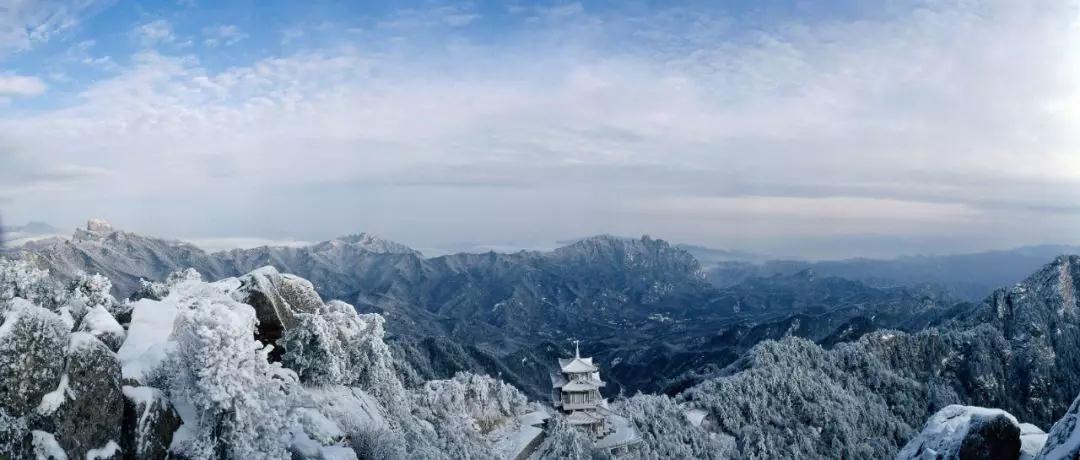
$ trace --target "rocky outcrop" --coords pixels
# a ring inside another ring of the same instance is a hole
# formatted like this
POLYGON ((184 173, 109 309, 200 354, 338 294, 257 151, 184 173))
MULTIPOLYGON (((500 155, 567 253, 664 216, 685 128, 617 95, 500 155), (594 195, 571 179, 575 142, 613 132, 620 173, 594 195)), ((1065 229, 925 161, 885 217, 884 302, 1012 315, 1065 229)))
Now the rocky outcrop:
POLYGON ((99 339, 113 351, 117 351, 123 343, 126 334, 123 328, 111 314, 106 310, 104 306, 98 305, 88 311, 81 321, 78 330, 81 332, 87 332, 99 339))
POLYGON ((1006 409, 1021 418, 1041 426, 1048 426, 1061 417, 1065 409, 1080 391, 1080 321, 1080 314, 1077 310, 1077 293, 1076 286, 1080 285, 1080 256, 1060 256, 1015 286, 995 291, 981 307, 960 320, 968 326, 993 325, 1008 342, 1012 352, 1002 357, 1008 372, 998 391, 1002 393, 999 401, 988 401, 982 404, 1006 409))
POLYGON ((1031 460, 1042 446, 1045 435, 1042 431, 1030 424, 1021 424, 1010 414, 1001 410, 970 406, 950 405, 940 410, 927 421, 921 432, 906 445, 897 456, 897 460, 948 459, 973 460, 978 459, 1031 460))
POLYGON ((43 396, 56 388, 60 382, 64 367, 64 351, 68 343, 69 329, 61 318, 45 309, 16 298, 11 310, 0 328, 0 409, 12 416, 21 416, 37 405, 43 396))
POLYGON ((1075 460, 1080 459, 1080 396, 1078 396, 1063 417, 1055 423, 1047 437, 1045 445, 1038 457, 1039 460, 1049 460, 1064 459, 1075 460))
POLYGON ((72 335, 67 351, 65 373, 56 389, 43 397, 35 413, 41 419, 37 424, 41 430, 51 433, 69 458, 86 458, 89 452, 96 450, 104 458, 111 458, 107 453, 110 449, 108 444, 120 439, 120 421, 123 415, 123 399, 121 391, 121 371, 120 364, 115 355, 106 345, 89 333, 77 332, 72 335))
POLYGON ((157 389, 149 387, 124 386, 122 390, 124 397, 124 412, 121 442, 125 460, 145 460, 166 458, 174 434, 183 422, 164 393, 157 389))
MULTIPOLYGON (((279 273, 275 268, 269 266, 261 268, 239 278, 239 286, 231 294, 233 298, 254 308, 258 322, 256 338, 265 344, 276 344, 286 329, 296 326, 298 313, 316 313, 323 304, 322 299, 310 282, 297 276, 279 273)), ((280 350, 276 349, 271 352, 271 359, 276 361, 280 359, 280 350)))

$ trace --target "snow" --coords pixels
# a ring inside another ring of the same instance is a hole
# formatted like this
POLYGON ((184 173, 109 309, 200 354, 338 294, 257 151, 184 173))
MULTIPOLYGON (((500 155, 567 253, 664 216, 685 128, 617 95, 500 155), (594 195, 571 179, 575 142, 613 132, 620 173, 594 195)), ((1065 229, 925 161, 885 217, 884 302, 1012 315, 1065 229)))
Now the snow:
POLYGON ((518 421, 524 425, 535 426, 543 424, 546 420, 550 419, 550 414, 548 414, 546 410, 539 410, 527 413, 518 417, 518 421))
POLYGON ((1048 450, 1042 452, 1041 458, 1049 459, 1072 458, 1080 451, 1080 396, 1072 404, 1064 416, 1055 423, 1046 439, 1049 444, 1045 446, 1048 450))
POLYGON ((350 448, 339 446, 327 446, 321 448, 321 460, 356 460, 357 458, 356 453, 350 448))
POLYGON ((76 332, 71 334, 67 352, 69 354, 73 354, 85 348, 96 346, 103 343, 94 335, 87 332, 76 332))
POLYGON ((301 408, 294 410, 299 422, 303 427, 305 432, 319 440, 326 441, 343 437, 345 434, 338 425, 316 410, 312 408, 301 408))
POLYGON ((0 326, 0 338, 10 334, 19 317, 27 312, 40 315, 50 312, 46 310, 38 307, 32 303, 22 298, 13 298, 10 302, 10 306, 6 318, 0 326))
POLYGON ((142 381, 146 372, 158 366, 175 346, 170 337, 178 311, 178 297, 182 289, 178 285, 169 296, 160 301, 143 299, 133 304, 132 317, 126 339, 116 354, 122 365, 123 377, 142 381))
POLYGON ((523 453, 531 447, 536 445, 534 442, 542 437, 544 432, 542 428, 531 426, 523 425, 514 429, 506 430, 492 435, 494 450, 499 453, 502 458, 509 459, 521 458, 523 453))
POLYGON ((347 432, 357 432, 369 427, 388 428, 389 426, 381 411, 378 401, 371 395, 357 388, 341 386, 327 386, 316 388, 308 388, 309 395, 323 414, 330 420, 336 423, 339 428, 347 432))
POLYGON ((83 318, 80 329, 89 332, 97 337, 104 335, 116 335, 122 337, 125 333, 123 328, 108 311, 103 305, 98 305, 89 310, 83 318))
POLYGON ((294 433, 290 441, 290 448, 294 454, 292 458, 298 458, 328 460, 357 460, 356 454, 352 448, 336 445, 324 446, 311 439, 304 431, 299 431, 294 433))
POLYGON ((605 414, 612 427, 614 432, 600 439, 596 443, 596 448, 609 449, 634 444, 641 442, 641 436, 637 429, 629 419, 610 412, 605 414))
POLYGON ((1021 435, 1021 450, 1019 460, 1033 460, 1042 449, 1047 440, 1048 436, 1041 428, 1029 423, 1020 423, 1021 435))
POLYGON ((164 394, 159 390, 151 387, 139 386, 138 387, 125 385, 122 388, 123 395, 137 404, 145 406, 150 406, 164 394))
POLYGON ((971 425, 974 416, 992 417, 1003 415, 1020 427, 1022 447, 1020 459, 1034 458, 1046 438, 1039 428, 1029 424, 1019 424, 1013 416, 1004 410, 972 406, 950 405, 937 412, 928 420, 919 434, 907 443, 897 456, 897 459, 922 458, 915 455, 917 451, 944 453, 957 452, 971 425))
POLYGON ((67 399, 67 394, 69 381, 69 377, 67 373, 63 374, 56 390, 43 395, 40 403, 36 410, 40 415, 48 416, 54 413, 67 399))
POLYGON ((114 441, 110 440, 104 447, 92 449, 86 452, 86 460, 108 459, 114 457, 120 450, 120 446, 114 441))
POLYGON ((700 427, 705 418, 708 414, 708 412, 704 410, 695 408, 687 410, 684 414, 687 420, 691 424, 696 427, 700 427))
POLYGON ((196 439, 201 428, 198 413, 194 405, 185 398, 181 397, 173 397, 171 401, 175 410, 182 420, 182 424, 174 433, 170 446, 170 451, 175 451, 179 448, 187 443, 196 439))
POLYGON ((32 433, 32 441, 35 457, 42 460, 68 460, 67 455, 57 442, 54 436, 50 433, 42 431, 34 430, 32 433))
POLYGON ((535 447, 543 436, 544 432, 542 424, 551 417, 545 410, 538 410, 518 416, 515 423, 509 424, 491 433, 488 438, 492 441, 494 450, 500 454, 502 458, 511 459, 522 458, 527 450, 535 447))
POLYGON ((593 372, 598 369, 592 364, 592 358, 583 358, 578 357, 567 360, 560 359, 560 366, 563 373, 578 373, 593 372))

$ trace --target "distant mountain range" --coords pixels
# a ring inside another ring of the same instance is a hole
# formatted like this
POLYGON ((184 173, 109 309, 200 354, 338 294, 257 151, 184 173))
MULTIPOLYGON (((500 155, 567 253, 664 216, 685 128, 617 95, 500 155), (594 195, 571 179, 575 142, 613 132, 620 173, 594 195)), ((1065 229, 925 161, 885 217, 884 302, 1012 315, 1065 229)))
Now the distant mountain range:
POLYGON ((0 248, 4 245, 17 246, 33 240, 47 237, 60 235, 62 231, 46 223, 40 222, 31 222, 27 224, 16 226, 6 226, 0 225, 0 248))
POLYGON ((323 298, 350 301, 360 313, 376 312, 385 315, 389 346, 411 386, 466 370, 497 376, 539 399, 548 395, 550 363, 571 353, 571 339, 578 339, 610 380, 604 394, 667 393, 617 400, 616 407, 640 412, 634 421, 652 436, 652 445, 685 444, 684 433, 663 428, 685 423, 683 410, 654 412, 672 404, 704 413, 703 430, 735 438, 732 448, 749 458, 845 456, 855 458, 893 457, 930 415, 953 403, 997 407, 1044 429, 1064 414, 1080 389, 1080 312, 1077 308, 1080 256, 1049 256, 1027 275, 986 292, 978 303, 959 300, 952 294, 966 282, 990 283, 994 276, 1006 278, 1043 255, 1076 248, 1051 246, 966 255, 810 263, 724 260, 746 255, 711 250, 712 268, 705 268, 692 253, 703 249, 672 246, 661 239, 600 236, 577 240, 555 250, 451 255, 427 258, 414 249, 362 233, 302 247, 265 247, 209 253, 187 243, 157 239, 116 230, 103 221, 93 221, 71 237, 38 240, 4 252, 5 257, 30 260, 65 280, 82 271, 103 273, 113 280, 115 293, 126 297, 141 287, 140 278, 158 280, 189 266, 210 280, 247 273, 267 265, 306 278, 323 298), (709 282, 724 265, 750 267, 741 278, 709 282))
POLYGON ((360 312, 380 312, 389 319, 392 346, 425 378, 452 376, 456 370, 469 369, 500 376, 535 395, 547 394, 547 365, 557 356, 566 356, 571 339, 581 339, 596 358, 610 367, 613 389, 658 391, 675 386, 683 375, 723 366, 759 341, 793 334, 826 344, 846 341, 882 327, 913 329, 933 323, 957 303, 934 289, 876 288, 860 282, 819 275, 816 270, 747 280, 721 289, 706 281, 706 272, 690 252, 653 238, 628 239, 609 236, 586 238, 548 252, 458 254, 429 258, 406 246, 361 233, 302 247, 264 247, 208 253, 188 243, 156 239, 114 229, 105 222, 95 221, 69 238, 44 238, 7 251, 7 256, 31 260, 64 279, 83 271, 108 275, 118 296, 127 297, 140 287, 140 279, 163 280, 170 272, 192 267, 209 280, 235 276, 267 265, 307 278, 323 296, 353 303, 360 312))
POLYGON ((930 285, 946 290, 949 294, 965 300, 979 301, 995 288, 1017 283, 1058 255, 1080 253, 1080 246, 1058 245, 1039 245, 1006 250, 950 255, 920 256, 906 256, 893 259, 869 259, 861 258, 830 261, 767 260, 763 257, 745 253, 721 251, 697 247, 685 247, 699 259, 705 262, 708 280, 720 287, 735 285, 750 278, 792 274, 811 269, 820 276, 834 276, 861 281, 875 287, 916 287, 930 285))

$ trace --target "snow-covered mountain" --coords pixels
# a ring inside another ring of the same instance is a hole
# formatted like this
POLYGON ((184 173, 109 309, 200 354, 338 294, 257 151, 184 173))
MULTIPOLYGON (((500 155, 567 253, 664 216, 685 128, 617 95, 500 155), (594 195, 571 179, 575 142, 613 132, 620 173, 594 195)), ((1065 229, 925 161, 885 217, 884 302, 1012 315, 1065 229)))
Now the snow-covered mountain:
POLYGON ((0 261, 0 439, 21 441, 0 445, 0 453, 17 458, 29 449, 77 456, 169 451, 188 458, 266 453, 315 458, 350 453, 385 458, 504 458, 523 444, 550 458, 589 458, 589 443, 558 419, 546 428, 543 443, 522 440, 537 408, 525 395, 544 395, 549 364, 568 353, 566 338, 580 338, 612 381, 608 396, 623 388, 667 389, 668 394, 645 394, 613 400, 611 409, 627 416, 644 440, 627 458, 887 458, 903 452, 999 452, 1053 459, 1076 455, 1076 399, 1080 391, 1080 318, 1077 311, 1080 256, 1060 256, 1013 287, 1000 289, 979 304, 955 303, 933 291, 873 288, 859 282, 819 276, 815 271, 753 279, 722 290, 708 284, 694 257, 660 240, 595 237, 549 252, 462 254, 432 258, 365 238, 340 239, 304 248, 264 248, 217 254, 118 231, 96 221, 70 239, 33 243, 11 253, 25 261, 0 261), (202 263, 201 268, 167 274, 155 282, 134 282, 132 301, 113 300, 109 278, 127 279, 187 261, 202 263), (266 261, 309 272, 311 280, 271 267, 245 268, 266 261), (221 281, 206 283, 199 272, 223 272, 221 281), (463 368, 497 376, 453 375, 463 368), (30 265, 64 268, 49 276, 30 265), (109 277, 78 274, 82 268, 104 272, 109 277), (121 423, 80 424, 93 417, 121 423))
POLYGON ((684 374, 696 375, 726 365, 761 340, 792 335, 833 343, 848 341, 882 326, 914 330, 946 312, 951 302, 934 292, 899 289, 874 289, 857 282, 817 276, 811 272, 748 281, 732 288, 718 289, 704 280, 702 269, 692 255, 661 240, 649 238, 632 239, 603 236, 581 239, 550 252, 459 254, 428 258, 405 246, 362 234, 302 247, 263 247, 208 254, 188 244, 145 237, 113 229, 104 222, 95 222, 69 239, 55 239, 27 245, 12 252, 15 257, 33 260, 62 278, 70 278, 80 271, 106 274, 114 283, 114 294, 126 298, 140 287, 139 279, 161 280, 171 272, 191 267, 208 279, 240 275, 267 265, 308 279, 323 297, 348 301, 364 312, 377 312, 389 318, 390 345, 425 378, 448 378, 461 369, 498 375, 536 397, 547 394, 547 363, 567 352, 570 338, 586 341, 595 357, 611 365, 613 391, 658 391, 692 382, 684 374))
MULTIPOLYGON (((982 303, 960 311, 951 321, 918 332, 876 331, 828 350, 811 342, 794 337, 760 343, 735 363, 678 395, 677 401, 708 414, 705 419, 717 432, 735 437, 737 456, 762 458, 791 457, 809 458, 843 456, 874 458, 891 457, 918 434, 919 427, 937 411, 954 404, 1000 409, 1051 434, 1054 445, 1069 445, 1073 431, 1070 422, 1054 422, 1076 411, 1068 405, 1080 392, 1080 362, 1077 358, 1080 324, 1075 309, 1080 271, 1080 256, 1061 256, 1012 288, 999 290, 982 303)), ((925 445, 953 445, 925 437, 925 445)), ((1051 455, 1042 458, 1073 458, 1051 455)))
POLYGON ((81 272, 106 275, 114 285, 114 294, 124 298, 139 288, 139 279, 162 280, 170 273, 187 268, 194 268, 209 279, 218 279, 228 274, 218 261, 197 247, 188 243, 145 237, 134 233, 117 230, 104 221, 95 219, 90 221, 86 227, 78 229, 70 238, 56 237, 30 242, 8 250, 5 255, 12 258, 29 260, 40 267, 45 268, 61 279, 71 279, 81 272))

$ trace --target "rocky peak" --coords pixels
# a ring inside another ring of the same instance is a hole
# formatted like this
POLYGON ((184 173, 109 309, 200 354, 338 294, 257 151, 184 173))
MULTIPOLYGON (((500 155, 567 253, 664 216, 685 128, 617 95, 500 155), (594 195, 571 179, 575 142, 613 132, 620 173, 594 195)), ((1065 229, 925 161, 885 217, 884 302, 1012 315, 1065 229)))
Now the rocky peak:
POLYGON ((72 240, 79 241, 94 241, 101 240, 111 234, 115 233, 115 230, 110 223, 102 219, 95 218, 88 221, 84 229, 76 229, 72 240))
POLYGON ((109 233, 113 231, 112 225, 108 222, 102 219, 95 218, 89 220, 86 226, 87 231, 98 233, 109 233))
POLYGON ((348 246, 352 248, 374 253, 399 254, 413 254, 420 255, 420 252, 403 244, 383 239, 372 234, 366 233, 359 233, 340 237, 322 243, 316 246, 319 250, 323 250, 348 246))
POLYGON ((682 273, 689 273, 696 277, 704 277, 699 263, 689 252, 672 246, 664 240, 651 238, 647 234, 639 239, 621 238, 609 235, 599 235, 579 240, 571 244, 557 249, 551 253, 551 257, 577 263, 586 263, 590 264, 607 263, 622 269, 629 268, 654 269, 659 268, 682 273))
POLYGON ((998 289, 985 301, 988 307, 984 311, 986 315, 978 320, 992 322, 1003 330, 1007 337, 1032 335, 1039 336, 1056 330, 1063 325, 1075 325, 1078 317, 1077 306, 1077 287, 1080 282, 1080 255, 1063 255, 1056 258, 1044 267, 1013 287, 998 289))

